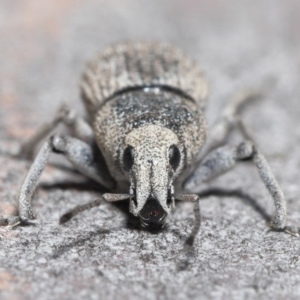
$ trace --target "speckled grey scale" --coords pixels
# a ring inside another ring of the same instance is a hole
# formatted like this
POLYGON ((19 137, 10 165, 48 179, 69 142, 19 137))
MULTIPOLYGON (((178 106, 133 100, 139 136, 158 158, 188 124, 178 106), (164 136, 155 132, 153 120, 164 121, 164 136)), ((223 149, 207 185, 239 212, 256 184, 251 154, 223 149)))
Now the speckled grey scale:
MULTIPOLYGON (((181 148, 185 158, 183 169, 187 169, 202 146, 205 141, 205 135, 206 123, 202 111, 198 108, 197 103, 171 92, 162 91, 157 88, 149 88, 136 91, 127 92, 108 101, 97 111, 93 124, 97 142, 108 164, 112 176, 120 183, 127 180, 121 168, 119 155, 123 152, 125 147, 124 140, 127 134, 137 128, 149 125, 156 125, 172 130, 178 137, 181 148)), ((146 143, 142 139, 139 143, 146 143)))

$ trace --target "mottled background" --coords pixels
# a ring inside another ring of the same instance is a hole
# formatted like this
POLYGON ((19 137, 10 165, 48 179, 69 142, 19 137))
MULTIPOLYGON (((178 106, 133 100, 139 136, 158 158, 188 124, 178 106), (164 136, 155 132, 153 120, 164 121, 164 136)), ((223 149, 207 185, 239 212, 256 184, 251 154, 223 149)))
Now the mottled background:
MULTIPOLYGON (((0 6, 0 148, 14 149, 18 142, 30 137, 42 122, 50 119, 63 99, 70 101, 78 111, 82 110, 78 90, 79 78, 86 61, 111 42, 135 38, 168 40, 178 45, 199 62, 206 74, 211 86, 211 94, 208 112, 210 124, 220 114, 225 103, 238 91, 245 87, 253 87, 263 91, 264 97, 244 111, 245 122, 250 126, 261 149, 265 154, 287 198, 289 222, 300 225, 300 189, 299 185, 300 151, 300 98, 300 2, 296 0, 234 0, 230 1, 192 0, 112 0, 108 1, 42 0, 1 0, 0 6)), ((64 226, 58 226, 58 217, 71 207, 97 197, 97 192, 87 185, 81 184, 84 180, 81 176, 59 170, 52 166, 46 168, 34 200, 34 206, 41 223, 35 226, 12 229, 0 228, 0 299, 226 299, 300 299, 300 239, 286 234, 269 231, 264 213, 270 216, 273 210, 271 199, 251 164, 244 164, 215 181, 212 186, 225 188, 230 191, 241 190, 249 196, 247 202, 235 197, 211 197, 202 201, 203 225, 190 258, 190 263, 183 268, 183 244, 194 223, 191 204, 178 206, 164 231, 155 234, 136 229, 127 222, 126 207, 107 205, 88 211, 64 226), (255 206, 263 208, 263 212, 259 212, 255 206)), ((18 160, 0 154, 0 214, 14 214, 20 185, 30 165, 30 161, 18 160)))

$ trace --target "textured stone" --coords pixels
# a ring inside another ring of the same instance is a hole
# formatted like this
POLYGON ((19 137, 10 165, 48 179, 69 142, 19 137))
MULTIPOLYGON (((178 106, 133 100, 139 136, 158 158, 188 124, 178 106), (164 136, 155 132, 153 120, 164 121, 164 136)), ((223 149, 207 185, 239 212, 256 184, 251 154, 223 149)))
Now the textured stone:
MULTIPOLYGON (((220 114, 226 101, 244 87, 253 87, 263 91, 264 97, 249 106, 243 115, 246 123, 250 126, 261 149, 265 154, 286 196, 289 223, 300 224, 299 179, 300 155, 299 149, 300 137, 299 114, 300 77, 299 60, 300 3, 296 0, 280 1, 242 1, 174 0, 170 1, 148 0, 76 1, 72 0, 56 1, 47 0, 15 1, 3 0, 0 5, 0 148, 15 148, 17 143, 29 137, 40 124, 51 117, 63 99, 67 99, 77 110, 81 111, 78 83, 86 62, 112 42, 137 38, 163 40, 176 44, 197 61, 210 81, 210 97, 207 111, 210 124, 220 114)), ((127 215, 128 207, 108 204, 83 213, 64 226, 58 226, 58 218, 70 208, 97 197, 96 185, 83 184, 84 179, 79 175, 57 169, 52 165, 46 168, 34 200, 34 207, 40 222, 37 226, 20 227, 13 230, 0 227, 0 299, 151 299, 271 299, 300 299, 300 239, 281 233, 268 231, 267 221, 273 212, 272 201, 259 179, 254 167, 247 162, 213 182, 212 186, 226 188, 229 197, 210 197, 201 202, 202 226, 188 263, 182 251, 184 241, 193 226, 192 205, 180 204, 163 232, 152 233, 135 228, 135 220, 127 215), (246 198, 233 197, 235 190, 241 190, 246 198)), ((31 163, 0 155, 0 211, 8 215, 14 214, 20 185, 31 163)), ((61 159, 54 157, 52 162, 65 163, 61 159)), ((232 138, 232 143, 239 141, 240 136, 232 138)))

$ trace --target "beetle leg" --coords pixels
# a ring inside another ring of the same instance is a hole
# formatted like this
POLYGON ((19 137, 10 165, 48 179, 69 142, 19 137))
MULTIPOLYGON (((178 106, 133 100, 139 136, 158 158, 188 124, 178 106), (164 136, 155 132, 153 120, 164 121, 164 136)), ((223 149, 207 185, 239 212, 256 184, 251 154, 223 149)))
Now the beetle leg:
POLYGON ((14 227, 20 224, 21 222, 21 220, 19 216, 14 216, 10 217, 0 217, 0 226, 5 226, 13 228, 14 227))
POLYGON ((246 141, 237 146, 225 146, 215 149, 205 157, 201 163, 187 179, 184 183, 184 191, 195 193, 200 192, 201 188, 201 184, 207 182, 228 171, 234 167, 238 161, 251 160, 255 165, 262 180, 274 200, 275 212, 270 225, 274 230, 284 230, 289 233, 296 235, 300 234, 299 230, 291 227, 286 227, 286 203, 285 198, 281 189, 264 156, 251 141, 246 141))
POLYGON ((221 117, 212 127, 209 134, 209 138, 203 148, 200 152, 197 158, 197 163, 203 158, 210 152, 218 147, 222 146, 227 142, 229 135, 232 131, 238 124, 238 115, 246 104, 261 95, 257 92, 252 90, 245 90, 238 94, 233 98, 232 102, 231 100, 225 108, 223 113, 221 117))
MULTIPOLYGON (((38 181, 47 162, 51 152, 62 154, 73 164, 76 169, 88 177, 92 179, 109 189, 113 188, 114 182, 108 175, 101 173, 100 166, 97 169, 97 164, 95 163, 92 148, 86 143, 78 139, 67 136, 55 135, 48 139, 43 145, 39 151, 21 187, 19 198, 19 215, 22 223, 30 223, 35 217, 31 205, 32 196, 38 181)), ((10 219, 6 222, 10 223, 10 219)), ((17 224, 17 221, 13 222, 17 224)))
POLYGON ((35 149, 39 142, 45 138, 50 133, 61 123, 65 124, 71 131, 74 136, 90 144, 92 143, 93 139, 93 131, 91 127, 84 119, 77 116, 74 110, 70 109, 66 104, 63 104, 58 110, 55 115, 53 119, 48 123, 46 123, 40 127, 38 131, 28 141, 24 142, 21 146, 20 152, 20 156, 28 158, 32 158, 35 149))

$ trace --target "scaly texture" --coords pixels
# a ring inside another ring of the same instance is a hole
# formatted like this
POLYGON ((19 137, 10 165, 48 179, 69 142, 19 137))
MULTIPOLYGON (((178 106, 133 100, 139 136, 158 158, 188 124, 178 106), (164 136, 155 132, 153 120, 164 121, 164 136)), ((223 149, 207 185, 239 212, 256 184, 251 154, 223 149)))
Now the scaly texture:
MULTIPOLYGON (((123 152, 126 146, 125 139, 126 135, 135 129, 152 125, 157 125, 157 128, 164 127, 173 131, 178 137, 181 147, 182 155, 185 159, 183 168, 181 169, 183 177, 189 169, 193 160, 201 148, 205 141, 206 135, 206 122, 203 114, 195 102, 174 93, 165 91, 155 88, 150 88, 146 93, 144 90, 127 92, 112 99, 106 102, 97 112, 94 119, 94 129, 96 140, 104 156, 111 174, 116 180, 121 188, 128 183, 128 177, 123 173, 121 160, 123 152)), ((144 143, 141 139, 140 144, 144 143)))
POLYGON ((185 55, 181 50, 170 44, 161 42, 125 42, 111 46, 102 52, 90 63, 83 76, 82 85, 81 83, 83 97, 89 113, 93 115, 96 108, 106 100, 122 90, 135 87, 152 86, 162 86, 179 90, 198 102, 202 110, 205 106, 208 88, 202 73, 195 62, 185 55))

